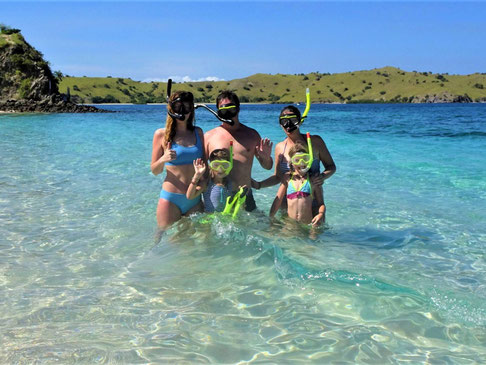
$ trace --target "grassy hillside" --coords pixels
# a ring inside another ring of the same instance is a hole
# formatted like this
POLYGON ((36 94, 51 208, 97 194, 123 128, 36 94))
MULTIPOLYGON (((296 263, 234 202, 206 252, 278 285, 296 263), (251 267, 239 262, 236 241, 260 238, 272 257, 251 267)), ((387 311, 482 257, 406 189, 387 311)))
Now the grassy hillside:
MULTIPOLYGON (((278 74, 274 75, 264 74, 256 74, 245 78, 228 81, 208 82, 191 82, 174 84, 173 90, 184 90, 191 91, 198 102, 214 102, 219 92, 225 89, 235 90, 242 102, 288 103, 305 102, 305 88, 310 87, 312 103, 399 102, 409 102, 452 101, 460 97, 466 100, 477 101, 486 101, 486 73, 481 74, 461 75, 435 74, 428 72, 407 72, 391 66, 377 69, 335 74, 314 73, 294 75, 278 74)), ((71 95, 77 97, 77 101, 86 103, 107 102, 135 103, 158 102, 165 102, 166 83, 155 82, 144 83, 124 78, 107 77, 103 78, 83 77, 64 77, 59 86, 60 91, 65 93, 69 87, 71 95)))

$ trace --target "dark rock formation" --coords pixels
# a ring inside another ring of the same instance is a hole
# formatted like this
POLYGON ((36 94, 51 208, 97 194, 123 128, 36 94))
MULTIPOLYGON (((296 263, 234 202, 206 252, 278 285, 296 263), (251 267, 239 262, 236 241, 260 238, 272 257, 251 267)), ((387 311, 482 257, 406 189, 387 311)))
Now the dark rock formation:
POLYGON ((420 96, 416 96, 412 99, 411 103, 470 103, 474 101, 466 94, 464 95, 455 95, 445 92, 439 94, 420 96))
POLYGON ((8 28, 1 25, 0 30, 0 111, 9 112, 43 112, 64 113, 109 112, 90 106, 78 105, 70 101, 67 96, 59 93, 58 86, 58 80, 53 74, 48 63, 43 58, 42 54, 26 42, 19 30, 8 28))

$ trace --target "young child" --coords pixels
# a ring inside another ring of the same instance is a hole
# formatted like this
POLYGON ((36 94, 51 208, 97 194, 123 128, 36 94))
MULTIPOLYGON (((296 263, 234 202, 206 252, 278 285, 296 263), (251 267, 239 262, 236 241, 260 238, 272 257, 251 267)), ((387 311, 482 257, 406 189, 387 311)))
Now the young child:
MULTIPOLYGON (((311 148, 307 148, 301 144, 296 144, 289 150, 290 164, 290 171, 284 176, 270 211, 270 217, 273 217, 279 209, 284 199, 287 199, 287 212, 289 217, 299 222, 306 224, 312 224, 313 227, 320 225, 325 219, 325 212, 326 208, 323 201, 322 190, 313 186, 308 172, 312 163, 313 158, 312 154, 307 153, 311 148), (313 198, 316 199, 318 206, 318 214, 313 217, 312 210, 313 198)), ((310 137, 307 142, 310 144, 310 137)))
POLYGON ((230 181, 227 177, 232 168, 232 159, 230 153, 227 149, 217 149, 212 151, 209 157, 209 178, 207 181, 203 177, 206 170, 206 166, 203 160, 199 158, 193 162, 195 172, 186 194, 187 199, 193 199, 203 193, 205 212, 221 212, 225 208, 227 197, 231 196, 232 190, 230 181))

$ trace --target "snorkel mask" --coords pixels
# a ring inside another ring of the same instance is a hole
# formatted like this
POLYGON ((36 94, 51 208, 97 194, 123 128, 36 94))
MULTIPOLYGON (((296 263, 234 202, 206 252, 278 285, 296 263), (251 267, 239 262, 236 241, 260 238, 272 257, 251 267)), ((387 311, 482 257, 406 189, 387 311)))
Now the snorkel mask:
POLYGON ((219 172, 223 172, 227 175, 229 174, 233 167, 233 141, 230 141, 230 151, 229 149, 230 160, 214 160, 209 163, 209 167, 213 170, 219 172))
POLYGON ((299 121, 298 115, 292 114, 283 115, 279 117, 279 123, 286 131, 290 133, 294 131, 303 123, 309 112, 311 103, 310 98, 310 91, 308 87, 306 90, 306 107, 299 121))
POLYGON ((235 117, 238 113, 238 108, 235 103, 226 103, 228 104, 223 104, 218 107, 218 111, 217 112, 219 117, 225 119, 231 119, 235 117))
POLYGON ((192 113, 194 110, 194 100, 192 94, 188 92, 182 92, 179 97, 173 100, 170 100, 172 80, 168 78, 167 93, 168 113, 172 118, 180 120, 184 120, 186 115, 192 113))
POLYGON ((312 164, 313 160, 313 152, 311 139, 310 134, 311 133, 307 132, 307 144, 309 153, 296 153, 291 159, 291 163, 295 166, 301 166, 305 165, 307 167, 303 168, 305 169, 299 168, 299 170, 305 173, 309 170, 312 164))

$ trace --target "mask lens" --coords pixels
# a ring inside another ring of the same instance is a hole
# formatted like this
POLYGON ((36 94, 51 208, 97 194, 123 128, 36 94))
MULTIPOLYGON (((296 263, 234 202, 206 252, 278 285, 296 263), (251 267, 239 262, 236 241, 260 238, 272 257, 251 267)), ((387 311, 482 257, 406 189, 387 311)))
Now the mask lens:
POLYGON ((194 106, 192 102, 186 98, 183 99, 187 99, 182 101, 182 97, 178 97, 177 99, 173 100, 170 104, 171 107, 174 113, 181 114, 188 114, 192 111, 194 106))
POLYGON ((219 106, 218 111, 218 116, 224 119, 230 119, 236 116, 238 111, 237 106, 233 103, 227 103, 229 104, 224 104, 219 106))
POLYGON ((310 161, 310 154, 304 153, 296 153, 291 159, 292 164, 297 165, 307 165, 310 161))
POLYGON ((298 126, 299 122, 299 121, 296 115, 284 115, 279 118, 279 122, 282 127, 286 129, 291 129, 293 130, 298 126))
POLYGON ((183 103, 183 107, 185 112, 184 114, 187 114, 191 112, 193 108, 194 104, 188 101, 184 101, 183 103))
POLYGON ((184 110, 184 106, 183 103, 179 100, 177 100, 171 103, 171 107, 174 112, 178 114, 182 114, 183 108, 184 110))
POLYGON ((225 160, 215 160, 210 162, 210 168, 213 170, 221 172, 224 172, 229 169, 230 165, 230 162, 225 160))

